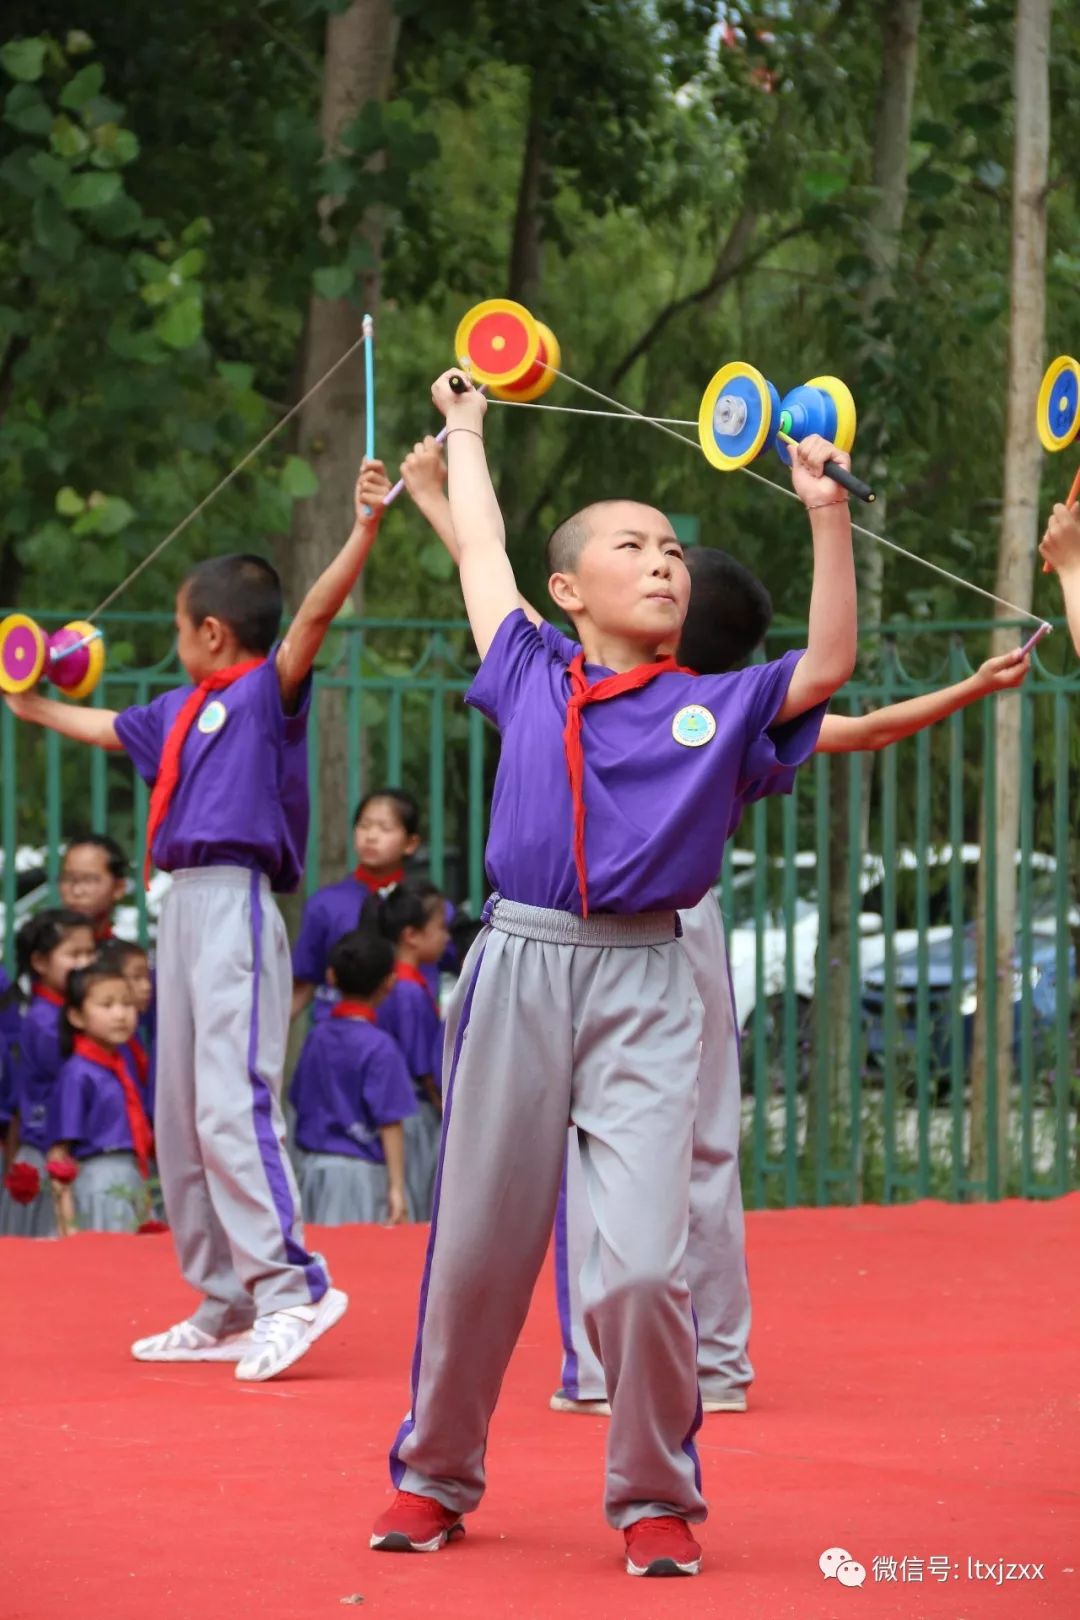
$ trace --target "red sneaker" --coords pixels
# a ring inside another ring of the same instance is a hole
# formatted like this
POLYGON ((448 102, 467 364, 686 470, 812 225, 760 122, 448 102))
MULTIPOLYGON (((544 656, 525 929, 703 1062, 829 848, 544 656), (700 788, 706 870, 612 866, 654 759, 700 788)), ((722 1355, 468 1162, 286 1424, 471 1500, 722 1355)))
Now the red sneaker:
POLYGON ((464 1525, 460 1516, 433 1498, 399 1490, 389 1508, 376 1520, 370 1540, 371 1549, 402 1552, 436 1552, 448 1541, 464 1535, 464 1525))
POLYGON ((667 1515, 637 1520, 624 1530, 627 1559, 626 1566, 628 1574, 636 1576, 690 1576, 699 1574, 702 1549, 693 1538, 686 1521, 676 1516, 667 1515))

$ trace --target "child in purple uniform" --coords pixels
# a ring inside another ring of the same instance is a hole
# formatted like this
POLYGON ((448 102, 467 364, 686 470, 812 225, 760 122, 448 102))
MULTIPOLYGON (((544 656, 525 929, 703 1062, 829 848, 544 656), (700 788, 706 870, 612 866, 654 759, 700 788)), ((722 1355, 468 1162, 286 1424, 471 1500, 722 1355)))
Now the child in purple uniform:
POLYGON ((394 985, 394 952, 387 938, 359 928, 337 942, 331 952, 329 974, 340 997, 327 1018, 313 1025, 299 1057, 289 1094, 296 1112, 295 1140, 300 1151, 298 1178, 307 1220, 324 1225, 382 1221, 393 1226, 407 1219, 405 1175, 406 1154, 403 1124, 417 1111, 412 1086, 403 1057, 391 1037, 377 1027, 377 1010, 394 985))
POLYGON ((448 944, 445 898, 434 885, 401 885, 382 901, 378 911, 378 925, 395 952, 395 983, 378 1011, 378 1026, 392 1036, 402 1053, 415 1090, 417 1109, 405 1123, 406 1180, 411 1218, 415 1221, 430 1220, 442 1119, 441 1062, 443 1031, 438 1005, 427 978, 427 970, 440 961, 448 944))
POLYGON ((69 842, 62 858, 58 887, 62 903, 90 917, 98 943, 113 939, 113 912, 128 890, 129 860, 119 844, 111 836, 95 833, 75 835, 69 842))
POLYGON ((153 1117, 155 1033, 154 1024, 154 983, 147 951, 135 942, 112 938, 99 951, 97 964, 114 969, 126 982, 136 1014, 136 1024, 134 1032, 124 1048, 125 1056, 143 1091, 144 1099, 151 1121, 153 1117))
POLYGON ((30 998, 21 1020, 18 1056, 14 1063, 14 1113, 9 1129, 11 1161, 31 1166, 38 1172, 42 1188, 30 1203, 17 1203, 6 1191, 0 1210, 0 1234, 11 1236, 52 1236, 57 1228, 44 1172, 48 1139, 48 1116, 54 1085, 63 1060, 60 1043, 61 1013, 70 972, 88 966, 94 958, 94 940, 90 920, 78 913, 58 908, 37 913, 22 926, 17 939, 18 975, 30 980, 30 998))
POLYGON ((156 1109, 159 1171, 181 1271, 203 1297, 193 1317, 132 1346, 136 1359, 233 1361, 238 1379, 265 1380, 293 1364, 346 1310, 347 1297, 331 1286, 324 1261, 305 1248, 296 1182, 284 1148, 285 1127, 280 1104, 291 982, 287 937, 271 893, 297 888, 308 823, 306 731, 312 663, 329 627, 355 583, 381 520, 386 478, 378 463, 363 468, 357 488, 353 532, 310 592, 281 640, 281 582, 265 559, 248 555, 216 557, 195 567, 176 595, 177 653, 194 688, 174 690, 120 714, 54 702, 34 693, 6 699, 18 716, 104 748, 126 750, 152 789, 146 853, 173 876, 157 935, 160 995, 156 1109))
MULTIPOLYGON (((384 787, 367 794, 360 802, 354 821, 354 844, 359 863, 352 873, 314 893, 305 904, 300 931, 293 952, 293 989, 292 1014, 294 1018, 314 1000, 314 1019, 326 1018, 337 996, 325 979, 333 942, 356 928, 368 897, 384 897, 406 879, 406 864, 420 844, 420 809, 414 798, 402 788, 384 787)), ((438 996, 440 966, 454 972, 458 961, 449 950, 440 962, 426 964, 422 970, 433 995, 438 996)), ((445 907, 447 925, 453 921, 454 908, 447 900, 445 907)))
POLYGON ((792 483, 809 510, 815 557, 808 649, 736 675, 696 678, 657 654, 679 636, 690 580, 669 522, 654 508, 622 499, 594 504, 559 526, 549 543, 550 593, 573 621, 584 652, 568 665, 552 653, 521 609, 483 449, 484 397, 447 374, 432 391, 447 419, 451 514, 462 552, 460 580, 482 664, 468 697, 503 733, 486 856, 493 893, 455 994, 447 1023, 444 1128, 413 1368, 412 1405, 390 1453, 396 1499, 375 1524, 371 1545, 388 1550, 438 1550, 482 1497, 488 1422, 546 1250, 557 1200, 569 1120, 576 1126, 597 1230, 584 1280, 586 1322, 605 1369, 612 1409, 605 1504, 609 1521, 624 1532, 630 1574, 697 1574, 701 1552, 688 1527, 706 1516, 693 1437, 700 1423, 693 1314, 683 1273, 702 1010, 677 935, 677 908, 699 902, 714 878, 739 794, 804 760, 812 750, 825 701, 849 676, 855 662, 855 584, 846 496, 823 472, 827 459, 847 459, 816 437, 792 450, 792 483))
POLYGON ((66 1229, 132 1232, 147 1216, 150 1204, 148 1185, 152 1144, 151 1129, 141 1089, 125 1059, 124 1050, 134 1033, 137 1014, 127 981, 115 967, 96 963, 69 976, 60 1041, 66 1056, 58 1074, 50 1107, 48 1165, 61 1201, 73 1197, 74 1226, 66 1229), (59 1171, 78 1168, 74 1180, 59 1171))

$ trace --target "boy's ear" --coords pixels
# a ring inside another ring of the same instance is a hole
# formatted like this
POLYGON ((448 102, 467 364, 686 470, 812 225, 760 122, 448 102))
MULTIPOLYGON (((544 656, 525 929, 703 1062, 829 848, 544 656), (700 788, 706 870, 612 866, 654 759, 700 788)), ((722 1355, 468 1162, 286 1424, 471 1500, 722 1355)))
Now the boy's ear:
POLYGON ((554 602, 565 614, 570 615, 582 611, 583 604, 578 590, 576 578, 573 574, 555 573, 550 576, 548 583, 549 594, 554 602))
POLYGON ((65 1015, 69 1023, 78 1030, 83 1030, 86 1026, 84 1015, 80 1009, 72 1007, 65 1009, 65 1015))
POLYGON ((419 846, 421 840, 419 834, 414 834, 407 839, 404 849, 405 858, 411 857, 419 846))

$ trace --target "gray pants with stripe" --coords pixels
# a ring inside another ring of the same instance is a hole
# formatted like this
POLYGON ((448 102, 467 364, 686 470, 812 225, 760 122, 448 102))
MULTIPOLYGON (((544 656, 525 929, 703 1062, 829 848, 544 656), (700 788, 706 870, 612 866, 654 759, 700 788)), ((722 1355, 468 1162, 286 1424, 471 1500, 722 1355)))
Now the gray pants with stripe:
POLYGON ((204 1296, 192 1319, 215 1336, 249 1327, 256 1315, 320 1300, 330 1282, 323 1261, 305 1249, 299 1195, 286 1150, 281 1095, 291 990, 291 966, 286 932, 265 877, 244 869, 221 866, 177 871, 163 907, 158 932, 157 973, 159 991, 155 1125, 156 1155, 168 1219, 184 1278, 204 1296))
POLYGON ((642 1517, 676 1514, 694 1522, 706 1517, 694 1437, 700 1422, 694 1323, 685 1272, 691 1154, 702 1012, 686 957, 675 938, 675 914, 588 919, 493 899, 485 910, 486 927, 469 952, 446 1022, 444 1124, 412 1377, 412 1405, 391 1451, 391 1478, 402 1489, 434 1497, 456 1512, 473 1510, 483 1494, 487 1426, 548 1245, 560 1187, 568 1121, 576 1128, 595 1233, 582 1276, 584 1327, 605 1372, 612 1417, 608 1436, 605 1505, 610 1523, 621 1528, 642 1517))
MULTIPOLYGON (((680 914, 683 944, 704 1010, 697 1111, 693 1137, 689 1235, 685 1267, 698 1325, 698 1372, 703 1396, 719 1395, 734 1387, 745 1389, 754 1378, 747 1350, 751 1317, 739 1159, 741 1100, 738 1038, 722 917, 715 897, 710 893, 696 906, 680 914)), ((605 1376, 584 1328, 580 1278, 595 1232, 574 1131, 570 1131, 565 1178, 556 1220, 556 1292, 563 1346, 562 1390, 576 1400, 605 1399, 605 1376)))

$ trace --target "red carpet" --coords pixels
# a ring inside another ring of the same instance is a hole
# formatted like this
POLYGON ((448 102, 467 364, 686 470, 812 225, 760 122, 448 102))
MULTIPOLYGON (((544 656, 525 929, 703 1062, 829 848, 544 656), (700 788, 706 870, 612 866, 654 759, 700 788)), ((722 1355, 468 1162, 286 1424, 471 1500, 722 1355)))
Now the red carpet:
POLYGON ((757 1213, 749 1218, 757 1380, 748 1415, 709 1417, 699 1441, 712 1516, 702 1532, 707 1565, 697 1581, 633 1581, 621 1572, 620 1542, 599 1511, 604 1420, 551 1415, 545 1405, 558 1373, 551 1277, 544 1278, 491 1429, 489 1493, 462 1543, 429 1558, 376 1555, 366 1548, 370 1522, 387 1492, 385 1453, 404 1407, 424 1230, 356 1228, 321 1233, 322 1246, 353 1302, 346 1320, 283 1380, 245 1389, 227 1367, 139 1366, 127 1358, 128 1341, 183 1316, 190 1298, 175 1274, 169 1239, 84 1236, 62 1243, 0 1242, 5 1307, 0 1616, 7 1620, 313 1620, 355 1611, 388 1618, 625 1620, 670 1615, 748 1620, 833 1617, 1080 1617, 1080 1311, 1077 1286, 1080 1195, 1050 1204, 757 1213), (828 1547, 844 1547, 868 1571, 861 1591, 822 1577, 817 1558, 828 1547), (1044 1578, 975 1582, 967 1561, 1043 1567, 1044 1578), (874 1558, 895 1559, 897 1580, 875 1579, 874 1558), (947 1559, 947 1581, 936 1580, 930 1559, 947 1559))

